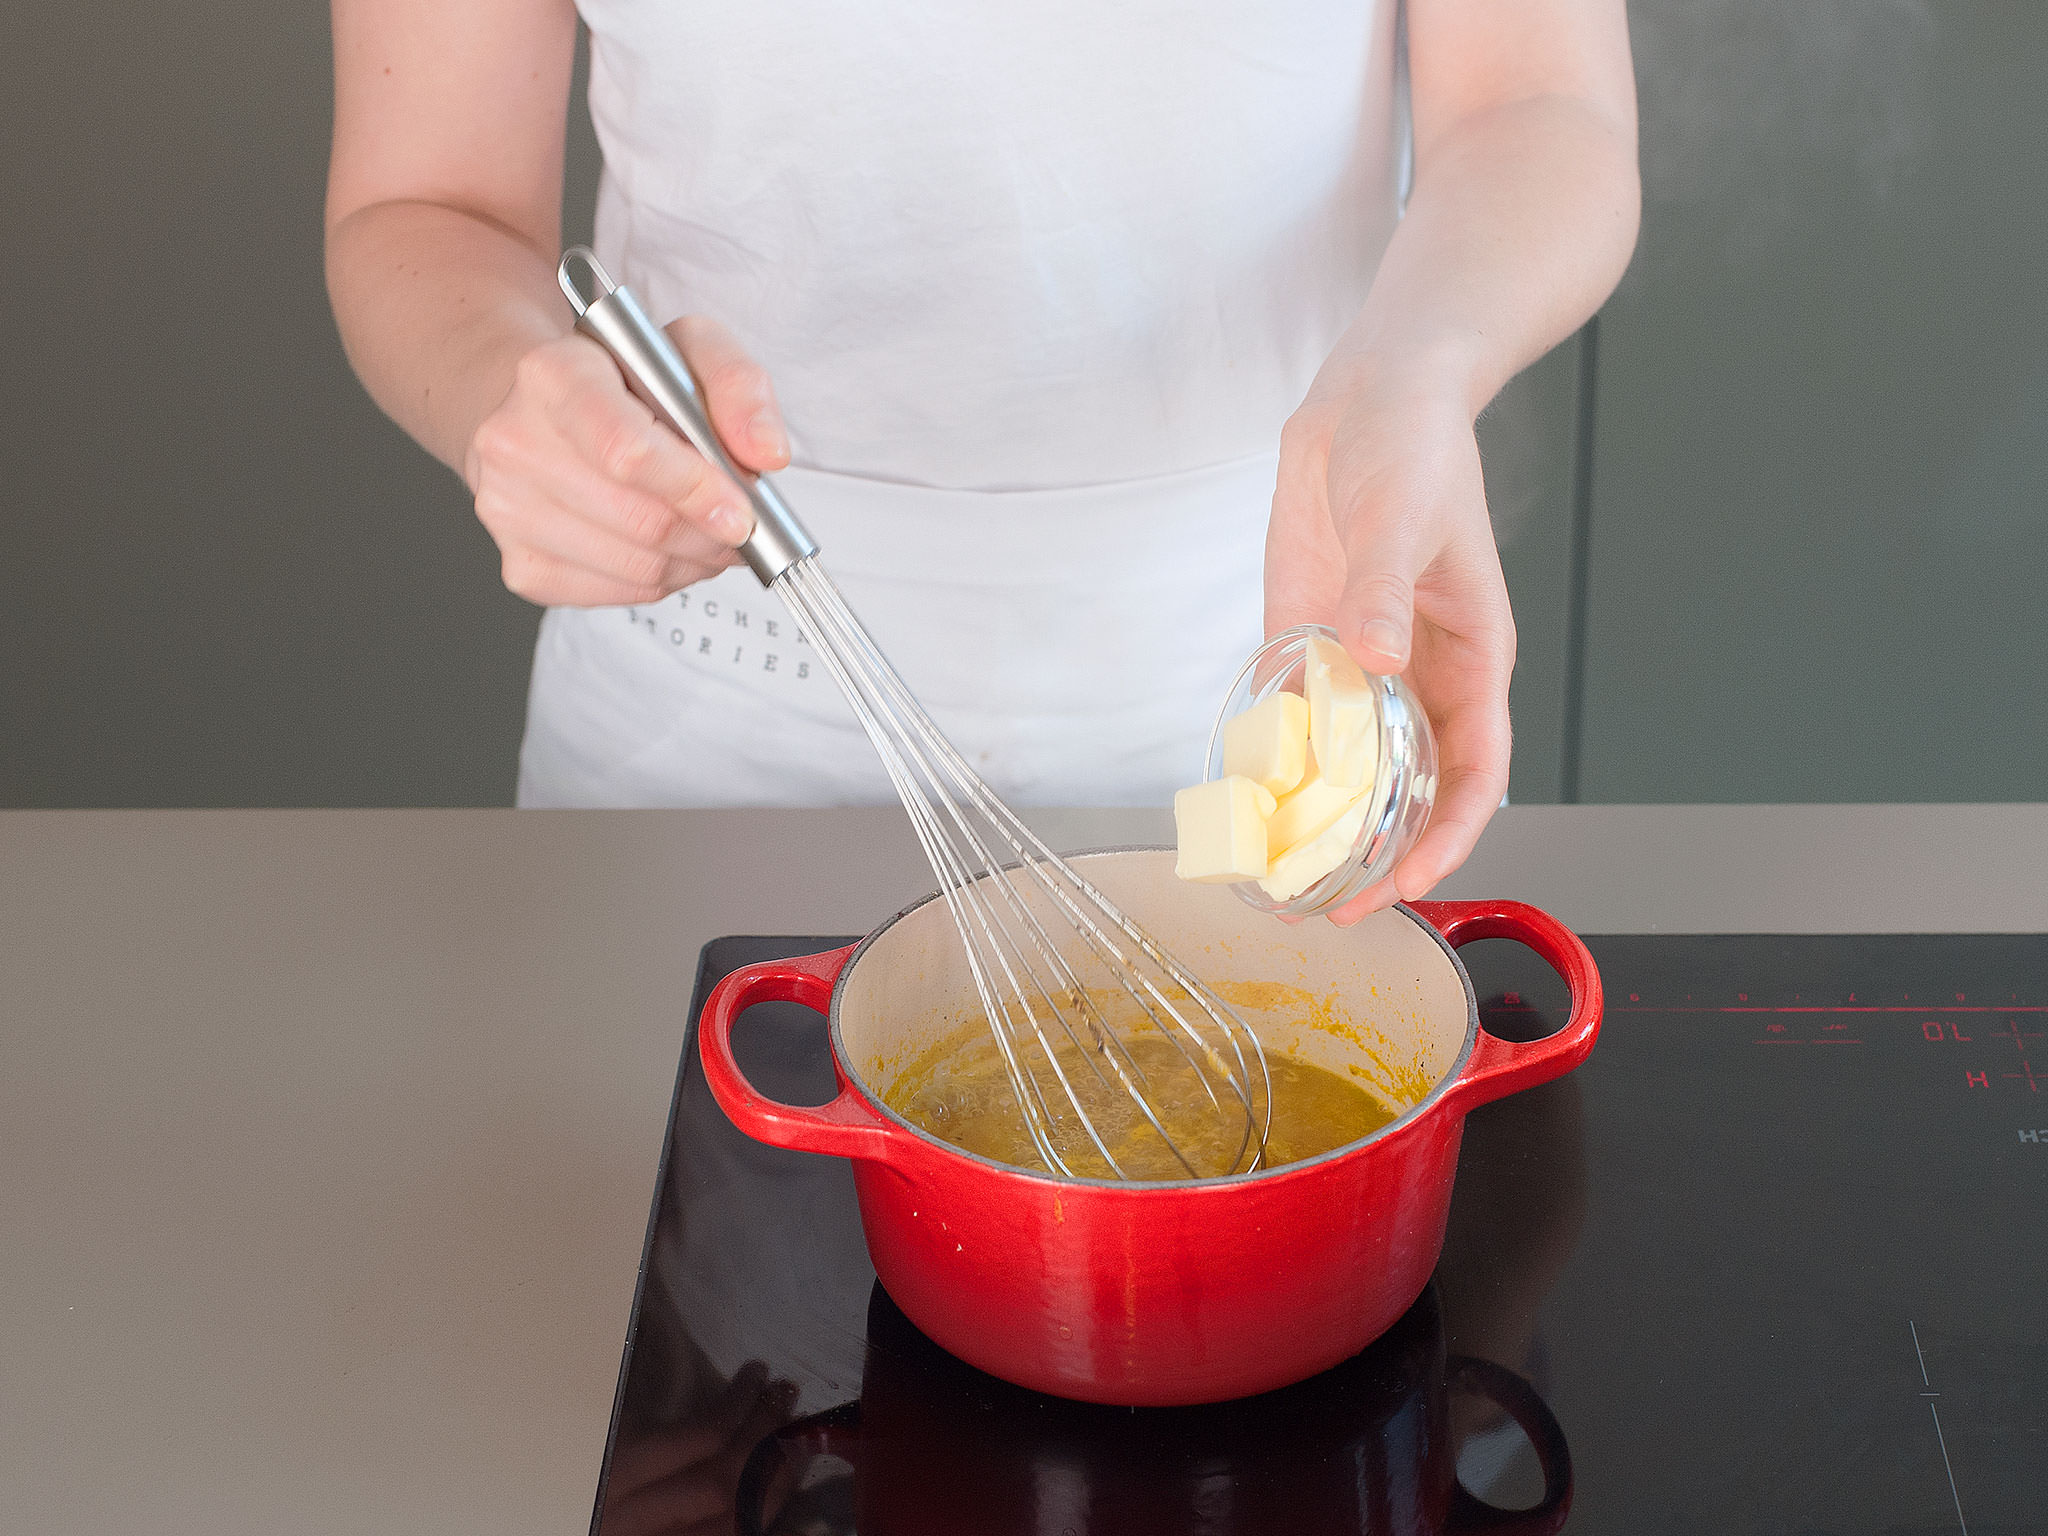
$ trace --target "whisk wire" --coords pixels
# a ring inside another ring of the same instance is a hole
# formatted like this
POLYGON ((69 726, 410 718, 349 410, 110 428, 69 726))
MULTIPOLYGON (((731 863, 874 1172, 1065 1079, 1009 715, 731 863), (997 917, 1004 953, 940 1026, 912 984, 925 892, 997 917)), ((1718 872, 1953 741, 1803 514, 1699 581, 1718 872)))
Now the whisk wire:
MULTIPOLYGON (((1212 1106, 1222 1108, 1211 1081, 1152 1004, 1130 986, 1131 960, 1060 883, 1062 878, 1113 913, 1127 931, 1132 927, 1100 894, 1055 858, 990 791, 932 724, 851 614, 823 572, 812 568, 792 582, 804 587, 811 611, 829 625, 832 635, 875 668, 862 691, 869 705, 890 718, 880 735, 888 744, 883 755, 895 759, 899 740, 924 742, 949 770, 949 775, 1009 845, 1017 862, 1001 865, 956 801, 940 797, 962 838, 979 856, 984 877, 972 889, 998 889, 1069 1000, 1069 1009, 1060 1008, 1017 945, 1016 952, 1070 1041, 1081 1051, 1090 1047, 1106 1057, 1127 1094, 1184 1170, 1194 1177, 1199 1172, 1160 1122, 1147 1095, 1151 1085, 1138 1062, 1104 1020, 1085 984, 1070 966, 1017 885, 1017 871, 1028 873, 1086 939, 1110 976, 1189 1063, 1212 1106), (1084 1044, 1074 1032, 1069 1012, 1079 1014, 1089 1026, 1090 1041, 1084 1044)), ((1206 1051, 1211 1049, 1148 978, 1140 975, 1147 992, 1183 1032, 1206 1051)), ((1239 1088, 1240 1105, 1247 1111, 1249 1136, 1250 1098, 1239 1088)), ((1031 1017, 1041 1048, 1051 1052, 1036 1024, 1035 1011, 1031 1017)), ((935 783, 939 777, 928 762, 921 765, 935 783)), ((920 807, 930 804, 919 792, 920 807)), ((1072 1089, 1061 1072, 1062 1087, 1072 1089)))
MULTIPOLYGON (((941 893, 961 938, 972 978, 1012 1084, 1020 1087, 1019 1105, 1035 1148, 1051 1167, 1067 1171, 1050 1133, 1051 1108, 1028 1057, 1020 1056, 1016 1040, 1018 1025, 1011 1012, 1010 992, 1016 992, 1028 1016, 1029 1000, 1018 986, 995 927, 956 850, 945 838, 922 782, 904 760, 896 735, 871 727, 861 711, 864 726, 910 818, 919 841, 939 878, 941 893), (989 968, 999 965, 1013 984, 1009 992, 992 985, 989 968)), ((823 639, 834 621, 811 601, 800 583, 792 579, 782 594, 795 617, 823 639)), ((849 698, 865 700, 866 690, 829 643, 819 649, 825 664, 849 698)), ((1057 1071, 1058 1065, 1032 1015, 1028 1022, 1057 1071)), ((1116 1161, 1098 1141, 1098 1151, 1113 1168, 1116 1161)))
POLYGON ((1060 1124, 1076 1125, 1115 1178, 1130 1177, 1087 1112, 1053 1042, 1040 1007, 1105 1087, 1103 1064, 1170 1155, 1191 1178, 1203 1172, 1168 1131, 1152 1101, 1152 1083, 1034 907, 1034 892, 1066 920, 1095 964, 1190 1067, 1212 1107, 1223 1110, 1217 1075, 1243 1115, 1243 1134, 1224 1172, 1258 1167, 1270 1121, 1270 1077, 1258 1037, 1226 1002, 1196 980, 1109 899, 1062 860, 994 794, 928 717, 813 557, 796 561, 772 583, 847 698, 906 810, 963 944, 968 968, 1035 1150, 1052 1171, 1073 1175, 1056 1133, 1060 1124), (1229 1056, 1175 1004, 1165 988, 1173 988, 1205 1015, 1229 1056), (1042 1058, 1072 1114, 1057 1114, 1037 1062, 1042 1058), (1002 860, 970 812, 975 813, 1011 857, 1002 860))
MULTIPOLYGON (((987 786, 933 725, 888 662, 862 630, 827 575, 807 562, 806 585, 817 584, 820 610, 833 614, 836 630, 875 667, 875 687, 928 745, 954 782, 1004 838, 1019 864, 1027 869, 1081 931, 1107 969, 1164 1035, 1175 1037, 1152 1008, 1129 987, 1128 976, 1136 971, 1129 957, 1113 943, 1087 911, 1060 886, 1054 874, 1070 883, 1189 995, 1202 999, 1206 1011, 1226 1010, 1240 1029, 1250 1032, 1221 999, 1201 988, 1110 900, 1061 861, 987 786)), ((1149 979, 1138 972, 1153 1000, 1171 1016, 1179 1032, 1206 1049, 1208 1044, 1149 979)), ((955 806, 954 820, 982 854, 986 873, 995 874, 998 866, 955 806)), ((1067 971, 1035 917, 1030 919, 1048 957, 1067 971)), ((1213 1103, 1219 1103, 1205 1073, 1201 1079, 1213 1103)), ((1174 1040, 1191 1066, 1197 1065, 1178 1039, 1174 1040)), ((1237 1047, 1239 1072, 1249 1072, 1237 1047)))
MULTIPOLYGON (((981 892, 992 883, 1015 903, 1017 898, 1005 880, 975 880, 955 846, 947 840, 927 787, 906 761, 900 744, 916 738, 898 721, 896 731, 870 717, 869 710, 894 715, 889 699, 874 697, 873 678, 856 676, 830 645, 820 648, 827 665, 848 695, 912 821, 962 939, 977 992, 1018 1097, 1034 1145, 1050 1168, 1071 1173, 1050 1132, 1055 1115, 1029 1056, 1019 1054, 1012 997, 1069 1102, 1078 1104, 1072 1085, 1018 975, 1019 964, 1053 1017, 1079 1049, 1082 1045, 1040 977, 993 915, 981 892), (990 970, 1000 967, 1009 988, 992 986, 990 970)), ((850 653, 879 657, 847 612, 834 613, 792 569, 783 595, 794 613, 821 638, 841 642, 850 653)), ((970 846, 980 855, 983 875, 1000 874, 994 857, 951 803, 943 800, 970 846)), ((1084 1114, 1077 1117, 1098 1154, 1119 1178, 1125 1171, 1084 1114)), ((1040 949, 1058 960, 1047 939, 1040 949)))

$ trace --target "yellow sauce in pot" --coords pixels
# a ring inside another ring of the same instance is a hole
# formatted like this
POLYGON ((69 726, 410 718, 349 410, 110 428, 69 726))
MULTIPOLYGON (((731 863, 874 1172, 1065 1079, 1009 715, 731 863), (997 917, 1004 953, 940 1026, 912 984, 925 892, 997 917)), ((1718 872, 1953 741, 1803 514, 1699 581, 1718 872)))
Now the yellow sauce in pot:
MULTIPOLYGON (((911 1124, 970 1152, 1023 1169, 1047 1171, 1017 1103, 1002 1055, 985 1020, 978 1019, 947 1036, 899 1073, 882 1099, 911 1124)), ((1359 1085, 1326 1069, 1268 1051, 1272 1116, 1262 1169, 1316 1156, 1364 1137, 1401 1113, 1359 1085)), ((1219 1111, 1175 1043, 1154 1031, 1141 1032, 1119 1031, 1161 1125, 1199 1176, 1211 1176, 1237 1168, 1246 1125, 1240 1102, 1227 1092, 1222 1072, 1208 1074, 1224 1107, 1219 1111)), ((1128 1178, 1157 1181, 1191 1177, 1106 1063, 1060 1034, 1054 1056, 1098 1134, 1128 1178)), ((1043 1053, 1033 1043, 1027 1056, 1043 1088, 1050 1137, 1073 1176, 1107 1178, 1113 1173, 1087 1135, 1043 1053)))

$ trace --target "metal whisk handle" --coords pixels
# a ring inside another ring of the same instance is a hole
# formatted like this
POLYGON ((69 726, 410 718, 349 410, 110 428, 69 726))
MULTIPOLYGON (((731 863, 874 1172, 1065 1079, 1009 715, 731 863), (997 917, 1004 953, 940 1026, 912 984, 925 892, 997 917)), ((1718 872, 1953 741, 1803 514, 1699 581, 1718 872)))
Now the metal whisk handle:
POLYGON ((700 385, 666 333, 649 318, 628 288, 615 282, 587 247, 577 245, 564 253, 558 269, 558 282, 578 316, 578 327, 606 347, 637 394, 717 468, 732 479, 749 497, 755 516, 755 528, 738 550, 765 588, 797 562, 818 552, 816 543, 766 478, 753 476, 733 463, 710 423, 700 385))

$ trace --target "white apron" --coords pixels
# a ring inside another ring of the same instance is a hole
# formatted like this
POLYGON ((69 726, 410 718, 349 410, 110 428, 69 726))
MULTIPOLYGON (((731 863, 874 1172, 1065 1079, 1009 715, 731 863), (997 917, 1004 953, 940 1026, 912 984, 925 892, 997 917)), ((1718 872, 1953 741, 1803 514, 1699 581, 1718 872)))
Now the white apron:
MULTIPOLYGON (((1405 139, 1395 120, 1392 4, 1334 0, 1260 9, 1220 0, 1046 0, 1023 6, 582 0, 592 35, 591 111, 605 155, 595 246, 659 319, 703 311, 726 322, 776 379, 798 466, 776 478, 852 604, 938 721, 1002 794, 1022 804, 1158 804, 1199 773, 1206 732, 1236 666, 1259 638, 1262 549, 1280 427, 1363 298, 1394 222, 1405 139)), ((890 788, 830 681, 750 574, 739 569, 647 609, 549 612, 537 649, 518 793, 523 805, 803 805, 891 801, 890 788)))

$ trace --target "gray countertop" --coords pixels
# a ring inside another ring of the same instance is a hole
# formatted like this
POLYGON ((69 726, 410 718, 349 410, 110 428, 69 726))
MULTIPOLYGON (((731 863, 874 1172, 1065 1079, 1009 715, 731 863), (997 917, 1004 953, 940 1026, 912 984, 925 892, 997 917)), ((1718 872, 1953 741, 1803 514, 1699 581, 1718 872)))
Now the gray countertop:
MULTIPOLYGON (((697 949, 720 932, 844 934, 869 928, 929 885, 899 811, 802 812, 10 812, 0 824, 0 1529, 48 1532, 582 1532, 587 1526, 697 949)), ((2048 931, 2048 806, 1904 807, 1514 807, 1499 815, 1475 859, 1439 893, 1531 899, 1584 931, 2048 931)), ((1105 810, 1033 817, 1059 847, 1165 840, 1161 814, 1105 810)))

